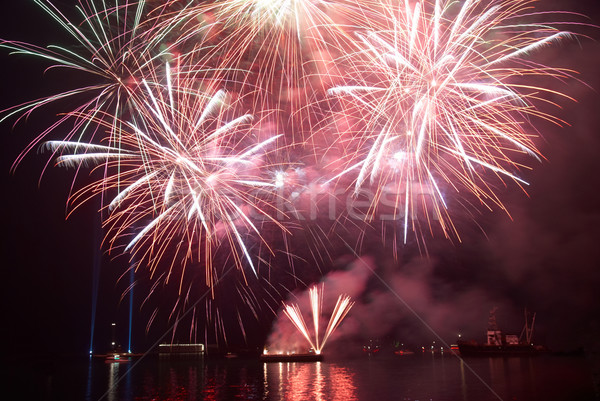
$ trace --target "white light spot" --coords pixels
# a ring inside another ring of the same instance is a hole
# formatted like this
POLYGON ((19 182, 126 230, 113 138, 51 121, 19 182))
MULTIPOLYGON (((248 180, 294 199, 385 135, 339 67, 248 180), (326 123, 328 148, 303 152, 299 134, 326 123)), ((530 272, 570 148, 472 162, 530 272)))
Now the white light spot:
POLYGON ((277 172, 275 175, 275 186, 278 188, 280 188, 284 186, 286 174, 283 172, 277 172))
POLYGON ((402 151, 397 151, 393 156, 393 157, 396 161, 401 162, 406 159, 406 152, 402 151))

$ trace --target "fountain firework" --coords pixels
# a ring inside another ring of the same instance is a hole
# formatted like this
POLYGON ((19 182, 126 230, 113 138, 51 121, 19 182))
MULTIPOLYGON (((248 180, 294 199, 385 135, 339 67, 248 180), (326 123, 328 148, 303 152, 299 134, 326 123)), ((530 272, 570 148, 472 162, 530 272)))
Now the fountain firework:
POLYGON ((320 336, 320 321, 322 308, 323 292, 323 286, 314 286, 309 291, 310 303, 313 320, 314 336, 311 334, 298 305, 294 304, 285 305, 283 310, 286 315, 315 351, 316 354, 320 354, 327 341, 331 335, 336 329, 352 307, 354 303, 348 295, 341 295, 339 296, 322 338, 320 336))

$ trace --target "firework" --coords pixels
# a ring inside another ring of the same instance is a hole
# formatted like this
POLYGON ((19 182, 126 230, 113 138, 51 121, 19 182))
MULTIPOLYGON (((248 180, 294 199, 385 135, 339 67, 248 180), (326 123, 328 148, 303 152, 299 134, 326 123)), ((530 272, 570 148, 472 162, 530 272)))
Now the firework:
MULTIPOLYGON (((460 238, 451 218, 456 203, 505 209, 496 188, 512 182, 522 188, 528 184, 521 174, 526 158, 542 159, 534 141, 538 135, 530 120, 537 117, 558 124, 562 122, 536 107, 550 96, 564 96, 535 83, 547 77, 571 79, 570 71, 544 66, 529 59, 541 49, 571 36, 547 24, 520 22, 535 17, 528 0, 329 1, 325 0, 125 1, 114 3, 87 0, 78 2, 79 24, 47 0, 34 0, 73 40, 75 47, 43 46, 1 40, 0 47, 46 60, 55 68, 74 70, 91 83, 7 109, 1 120, 14 116, 25 117, 45 105, 67 99, 76 103, 35 139, 17 160, 60 127, 63 139, 46 143, 61 165, 80 168, 90 165, 97 181, 72 194, 69 201, 76 206, 100 193, 109 250, 130 253, 133 266, 148 265, 154 279, 168 282, 180 272, 179 295, 186 292, 184 306, 192 289, 184 290, 184 274, 190 266, 201 265, 206 284, 212 288, 218 276, 217 260, 237 267, 245 284, 247 271, 260 278, 259 263, 268 264, 275 251, 265 231, 274 226, 283 236, 283 251, 295 276, 293 261, 305 259, 292 254, 299 238, 307 238, 305 248, 314 260, 334 260, 329 240, 340 225, 352 236, 379 217, 385 230, 399 227, 405 244, 410 232, 434 232, 440 228, 445 236, 460 238), (362 204, 366 210, 351 216, 351 201, 362 204), (346 202, 347 215, 332 210, 346 202)), ((322 290, 310 291, 314 331, 309 331, 297 306, 285 306, 284 312, 318 352, 353 304, 348 297, 341 297, 325 330, 320 324, 322 290)))
POLYGON ((324 97, 328 78, 340 74, 332 60, 347 50, 355 40, 348 32, 350 27, 359 22, 365 12, 359 2, 349 1, 335 2, 319 0, 296 0, 283 2, 259 0, 227 0, 223 1, 194 3, 168 13, 159 12, 156 25, 159 31, 170 31, 169 37, 177 48, 195 56, 191 64, 186 67, 193 78, 216 78, 227 82, 234 90, 253 93, 251 100, 252 108, 278 110, 277 128, 301 142, 307 137, 319 113, 312 109, 318 99, 324 97))
POLYGON ((537 75, 563 78, 569 76, 569 71, 541 66, 527 59, 528 55, 551 43, 563 40, 570 35, 545 25, 519 23, 517 18, 528 9, 529 1, 501 1, 485 3, 467 0, 461 3, 439 0, 419 2, 404 2, 402 7, 391 3, 379 10, 387 27, 354 32, 362 48, 341 58, 352 73, 346 74, 346 83, 329 89, 330 96, 338 98, 344 119, 351 121, 346 129, 338 133, 338 145, 342 146, 344 161, 334 178, 352 177, 355 197, 372 187, 374 194, 369 212, 371 220, 384 204, 392 208, 391 220, 403 220, 404 243, 411 227, 415 231, 420 217, 431 227, 437 220, 446 235, 456 233, 449 216, 447 198, 451 191, 472 193, 485 208, 495 205, 505 209, 493 190, 490 175, 502 181, 509 180, 520 186, 528 184, 519 175, 521 155, 541 158, 533 142, 535 130, 528 124, 531 116, 559 123, 557 119, 534 108, 543 93, 556 93, 524 81, 537 75))
MULTIPOLYGON (((167 254, 172 270, 176 262, 185 266, 191 260, 204 260, 207 286, 214 282, 212 261, 219 247, 228 246, 236 266, 248 265, 256 275, 256 267, 245 238, 254 233, 259 243, 268 246, 261 238, 261 224, 278 223, 270 216, 274 214, 267 196, 275 185, 263 170, 270 168, 265 159, 279 135, 256 139, 261 136, 258 118, 250 114, 234 115, 235 106, 226 92, 209 87, 202 92, 195 92, 190 88, 173 87, 180 82, 167 73, 167 85, 143 81, 145 96, 138 111, 129 121, 120 121, 119 146, 53 140, 47 144, 49 148, 62 153, 56 162, 60 165, 73 166, 88 164, 100 166, 104 172, 101 180, 84 188, 74 195, 70 202, 77 204, 95 193, 114 194, 107 208, 109 213, 105 225, 112 235, 108 241, 111 248, 117 246, 119 238, 128 237, 124 250, 133 254, 138 263, 145 263, 153 270, 167 254)), ((102 116, 93 113, 82 117, 113 130, 102 116)))
POLYGON ((320 337, 320 323, 322 307, 323 293, 323 287, 313 286, 309 291, 310 304, 313 319, 314 337, 310 332, 309 328, 306 324, 299 307, 297 304, 284 305, 283 310, 285 314, 308 342, 315 351, 316 354, 320 354, 328 339, 340 324, 354 304, 349 296, 340 294, 322 337, 320 337))
MULTIPOLYGON (((6 111, 0 122, 14 115, 25 117, 35 110, 50 103, 72 98, 79 102, 78 107, 66 112, 32 142, 15 163, 19 163, 23 156, 53 131, 58 131, 60 127, 67 127, 67 133, 63 138, 68 141, 93 142, 98 134, 98 124, 90 124, 90 120, 105 120, 111 127, 110 134, 117 134, 120 129, 119 124, 133 110, 141 106, 138 97, 143 90, 141 86, 142 80, 152 72, 157 64, 161 65, 171 56, 169 48, 163 45, 161 36, 148 37, 143 26, 143 18, 146 5, 144 1, 124 1, 113 8, 103 1, 98 5, 94 2, 80 0, 75 8, 82 23, 75 22, 48 0, 35 0, 36 4, 74 40, 71 46, 50 45, 45 47, 17 41, 0 40, 0 46, 9 49, 12 53, 30 55, 52 63, 49 69, 66 69, 87 75, 87 85, 71 89, 16 106, 6 111)), ((119 137, 110 137, 111 145, 118 146, 119 137)))
POLYGON ((540 66, 526 58, 530 53, 570 35, 547 25, 519 23, 518 17, 528 12, 529 1, 503 0, 483 4, 469 0, 459 3, 442 0, 419 2, 332 2, 320 0, 299 0, 285 2, 235 0, 181 4, 172 1, 153 8, 143 2, 126 2, 111 9, 106 3, 81 2, 79 8, 84 20, 81 30, 50 3, 38 0, 38 4, 81 45, 81 53, 58 47, 42 48, 18 42, 2 41, 2 46, 50 60, 57 66, 79 70, 101 78, 102 83, 65 92, 14 108, 7 114, 28 113, 44 104, 83 93, 92 93, 91 99, 62 117, 30 145, 30 149, 51 130, 70 119, 75 121, 65 140, 84 144, 104 141, 100 134, 107 133, 107 146, 121 149, 121 123, 132 124, 137 110, 146 107, 147 90, 142 83, 160 74, 165 58, 176 58, 178 78, 190 88, 200 88, 216 81, 226 91, 242 94, 240 103, 252 114, 273 110, 274 131, 292 143, 308 128, 310 141, 303 140, 293 146, 277 146, 280 163, 303 154, 300 164, 312 156, 323 179, 316 184, 334 189, 353 185, 352 197, 359 198, 366 189, 374 192, 364 220, 371 221, 378 212, 386 211, 386 220, 403 220, 404 239, 424 221, 431 232, 438 223, 446 236, 456 234, 447 200, 451 192, 472 193, 483 206, 505 208, 494 191, 494 175, 501 185, 510 180, 521 186, 528 184, 519 174, 523 154, 541 158, 534 144, 535 130, 528 124, 530 116, 561 122, 534 107, 547 90, 522 81, 534 75, 568 77, 569 71, 540 66), (328 101, 318 101, 318 85, 327 90, 328 101), (330 67, 314 66, 327 58, 330 67))

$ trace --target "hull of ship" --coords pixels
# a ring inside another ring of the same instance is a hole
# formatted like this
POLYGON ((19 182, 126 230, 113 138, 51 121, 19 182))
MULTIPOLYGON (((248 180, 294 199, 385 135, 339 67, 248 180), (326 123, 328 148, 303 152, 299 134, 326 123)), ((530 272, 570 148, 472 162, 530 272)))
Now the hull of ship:
POLYGON ((499 345, 473 344, 459 344, 458 346, 461 356, 533 356, 542 353, 543 351, 531 345, 523 344, 499 345))

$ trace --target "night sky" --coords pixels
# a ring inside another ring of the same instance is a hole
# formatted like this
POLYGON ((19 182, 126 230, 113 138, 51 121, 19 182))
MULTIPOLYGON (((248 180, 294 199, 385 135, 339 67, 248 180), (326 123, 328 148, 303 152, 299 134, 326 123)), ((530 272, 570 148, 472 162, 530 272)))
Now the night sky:
MULTIPOLYGON (((409 243, 394 262, 389 249, 382 253, 382 244, 369 243, 363 253, 369 265, 379 272, 428 323, 450 342, 458 331, 482 341, 489 307, 500 306, 498 320, 519 334, 523 307, 537 312, 536 339, 554 349, 597 348, 600 344, 600 206, 600 43, 582 37, 548 48, 539 58, 543 63, 575 69, 581 82, 552 82, 553 87, 575 98, 576 102, 555 98, 563 109, 545 109, 570 124, 561 128, 545 123, 535 123, 543 138, 537 143, 547 160, 541 163, 530 162, 534 170, 522 173, 531 184, 526 195, 512 186, 499 192, 513 219, 502 212, 482 212, 475 221, 457 219, 463 242, 451 243, 439 237, 428 242, 428 257, 409 243)), ((101 266, 96 342, 100 348, 109 341, 109 323, 115 321, 124 326, 129 308, 118 300, 127 284, 116 280, 127 265, 126 257, 114 259, 99 249, 102 236, 97 212, 98 204, 88 203, 66 219, 66 200, 71 186, 72 172, 50 166, 40 178, 49 156, 33 150, 13 173, 10 166, 26 146, 62 111, 59 104, 39 110, 13 128, 14 119, 0 125, 3 140, 1 164, 3 227, 0 258, 2 267, 2 330, 9 353, 84 354, 89 350, 93 264, 101 266)), ((371 337, 404 338, 416 345, 432 337, 378 281, 359 272, 348 251, 340 247, 334 251, 335 259, 324 271, 345 270, 347 275, 330 273, 328 286, 345 281, 360 282, 355 315, 348 318, 348 327, 339 334, 356 341, 371 337), (356 322, 369 315, 373 326, 363 327, 356 322)), ((0 53, 0 109, 71 87, 64 72, 44 72, 45 63, 23 56, 8 56, 4 49, 0 53)), ((22 1, 2 5, 0 37, 42 44, 69 42, 32 2, 22 1)), ((543 0, 543 8, 584 13, 590 17, 590 23, 600 23, 600 8, 595 1, 543 0)), ((149 311, 143 309, 136 317, 134 348, 142 352, 162 334, 160 326, 144 335, 149 311)), ((260 343, 269 331, 271 316, 266 310, 251 341, 260 343)), ((581 26, 581 32, 599 40, 600 30, 581 26)), ((119 332, 120 342, 125 342, 126 332, 119 332)), ((313 274, 307 274, 306 281, 319 278, 313 274)))

